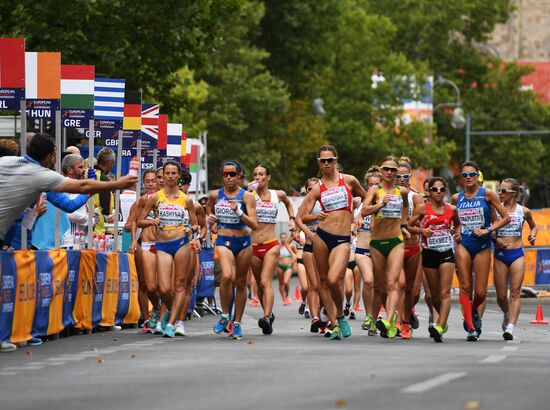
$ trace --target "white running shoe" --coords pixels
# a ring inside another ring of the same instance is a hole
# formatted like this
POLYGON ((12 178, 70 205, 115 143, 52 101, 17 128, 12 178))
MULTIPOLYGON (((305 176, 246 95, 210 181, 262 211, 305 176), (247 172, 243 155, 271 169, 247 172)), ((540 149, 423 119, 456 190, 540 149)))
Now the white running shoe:
POLYGON ((504 313, 503 315, 502 328, 503 332, 505 332, 507 327, 509 323, 509 317, 508 313, 504 313))
POLYGON ((184 322, 180 320, 178 320, 175 325, 175 335, 178 336, 185 336, 184 322))
POLYGON ((154 334, 159 334, 163 335, 164 333, 164 332, 162 328, 161 321, 158 321, 154 331, 154 334))
POLYGON ((12 352, 17 350, 17 346, 15 344, 8 342, 0 342, 0 352, 12 352))

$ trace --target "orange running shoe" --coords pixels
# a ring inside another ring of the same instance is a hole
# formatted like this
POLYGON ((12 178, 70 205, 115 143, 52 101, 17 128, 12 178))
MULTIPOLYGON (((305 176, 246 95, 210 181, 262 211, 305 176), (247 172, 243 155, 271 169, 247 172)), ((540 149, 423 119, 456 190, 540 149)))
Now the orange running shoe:
POLYGON ((363 310, 361 306, 359 305, 357 305, 352 309, 356 312, 362 312, 363 310))
POLYGON ((410 324, 406 323, 402 323, 401 328, 401 338, 404 339, 412 339, 412 334, 413 332, 410 324))

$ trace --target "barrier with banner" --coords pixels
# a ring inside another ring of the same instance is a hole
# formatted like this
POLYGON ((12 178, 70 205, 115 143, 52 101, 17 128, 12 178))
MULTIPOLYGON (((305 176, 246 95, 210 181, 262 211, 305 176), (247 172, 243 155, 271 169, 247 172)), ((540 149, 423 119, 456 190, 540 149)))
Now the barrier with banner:
POLYGON ((123 253, 100 253, 93 250, 73 251, 60 249, 45 251, 28 251, 0 252, 0 286, 0 341, 24 342, 34 337, 46 336, 58 333, 68 326, 74 326, 80 329, 90 329, 98 325, 109 327, 118 324, 136 324, 140 316, 138 301, 138 278, 134 259, 131 255, 123 253))

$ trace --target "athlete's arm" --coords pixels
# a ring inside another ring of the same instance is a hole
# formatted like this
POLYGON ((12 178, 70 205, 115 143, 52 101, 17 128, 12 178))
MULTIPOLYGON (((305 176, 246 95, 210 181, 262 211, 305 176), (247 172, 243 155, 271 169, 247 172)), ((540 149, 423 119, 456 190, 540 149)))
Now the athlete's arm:
POLYGON ((129 188, 136 184, 138 182, 138 178, 130 175, 126 175, 115 181, 101 181, 86 179, 80 180, 67 178, 67 179, 53 191, 57 192, 76 193, 93 194, 99 192, 118 190, 129 188))
POLYGON ((350 187, 352 192, 355 193, 363 200, 366 198, 367 193, 363 187, 359 182, 355 176, 345 174, 344 179, 345 177, 345 182, 347 182, 348 183, 350 187))
MULTIPOLYGON (((413 212, 413 214, 408 220, 408 224, 407 228, 409 232, 416 234, 424 234, 423 229, 419 226, 419 221, 424 217, 425 213, 425 204, 423 203, 416 206, 413 212)), ((431 232, 430 228, 426 228, 426 234, 428 230, 431 232)), ((428 234, 424 236, 429 236, 428 234)))
POLYGON ((377 185, 373 185, 367 192, 366 196, 363 201, 363 206, 360 214, 364 217, 365 216, 370 215, 375 213, 385 206, 386 202, 382 202, 373 205, 378 189, 377 185))
POLYGON ((256 217, 256 202, 253 194, 249 192, 245 192, 243 197, 243 201, 246 205, 247 213, 243 213, 240 217, 243 222, 254 231, 258 228, 258 223, 256 217))
MULTIPOLYGON (((501 218, 501 219, 496 221, 491 224, 490 229, 491 231, 495 231, 504 226, 508 224, 511 220, 507 211, 502 204, 499 199, 496 193, 490 190, 486 190, 486 199, 489 204, 497 211, 501 218)), ((488 234, 491 232, 487 229, 481 229, 477 234, 488 234)))
POLYGON ((456 205, 457 203, 458 197, 458 193, 456 193, 452 195, 451 199, 451 203, 452 205, 456 205))
POLYGON ((281 190, 280 189, 277 193, 280 202, 283 202, 286 208, 289 218, 289 223, 290 231, 295 231, 296 229, 296 223, 294 214, 294 210, 292 204, 288 198, 285 192, 281 190))
POLYGON ((155 193, 148 198, 139 215, 137 222, 137 227, 142 228, 153 226, 158 226, 160 222, 158 217, 152 220, 146 219, 150 211, 155 207, 158 200, 158 195, 159 194, 155 193))
POLYGON ((211 191, 209 195, 208 200, 206 204, 206 210, 210 224, 214 224, 217 222, 217 218, 214 211, 214 207, 217 200, 218 191, 211 191))
POLYGON ((199 204, 195 204, 195 212, 197 216, 198 226, 199 224, 201 231, 201 233, 200 238, 203 242, 206 238, 208 230, 207 229, 206 214, 204 208, 199 204))
POLYGON ((407 229, 407 222, 409 215, 408 191, 408 189, 402 187, 401 190, 401 195, 403 199, 402 217, 401 220, 401 230, 403 234, 407 239, 410 238, 410 233, 407 229))
POLYGON ((303 219, 304 209, 304 202, 303 202, 298 209, 298 211, 296 217, 296 224, 301 231, 309 238, 311 239, 314 237, 315 233, 310 230, 304 223, 302 217, 303 219))
POLYGON ((538 227, 535 222, 531 212, 529 208, 523 207, 525 220, 528 224, 530 228, 530 233, 528 237, 528 239, 529 243, 533 246, 535 245, 536 237, 536 236, 538 232, 538 227))

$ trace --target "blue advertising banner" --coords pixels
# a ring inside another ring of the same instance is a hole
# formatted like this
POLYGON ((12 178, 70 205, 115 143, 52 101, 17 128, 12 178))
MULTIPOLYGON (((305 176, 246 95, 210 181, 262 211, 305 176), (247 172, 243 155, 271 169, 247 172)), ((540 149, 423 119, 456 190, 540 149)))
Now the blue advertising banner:
POLYGON ((55 119, 55 112, 60 109, 60 100, 42 99, 26 99, 26 109, 27 117, 31 118, 42 119, 55 119))
POLYGON ((0 88, 0 110, 12 110, 19 111, 20 109, 21 100, 25 98, 25 90, 18 88, 0 88))
POLYGON ((0 255, 0 341, 9 341, 11 333, 14 313, 14 309, 16 294, 16 284, 17 272, 13 254, 12 252, 1 252, 0 255))
POLYGON ((62 125, 65 128, 88 128, 90 119, 93 119, 93 110, 81 109, 67 109, 63 108, 61 111, 61 115, 62 125))

